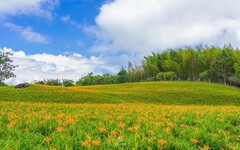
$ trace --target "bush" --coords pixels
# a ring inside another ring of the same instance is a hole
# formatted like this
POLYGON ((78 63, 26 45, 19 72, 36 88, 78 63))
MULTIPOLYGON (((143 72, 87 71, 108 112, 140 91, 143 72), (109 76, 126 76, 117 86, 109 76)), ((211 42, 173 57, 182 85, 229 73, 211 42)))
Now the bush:
POLYGON ((45 81, 39 81, 35 80, 34 83, 35 84, 42 84, 42 85, 46 84, 45 81))
POLYGON ((154 77, 150 77, 146 79, 146 81, 151 82, 151 81, 155 81, 155 78, 154 77))
POLYGON ((228 81, 230 82, 230 85, 238 87, 240 87, 240 78, 239 78, 235 76, 230 76, 232 77, 228 77, 228 81))
POLYGON ((205 80, 203 81, 207 80, 209 75, 207 71, 203 71, 205 72, 201 72, 200 75, 200 80, 205 80))
POLYGON ((73 80, 63 79, 62 85, 65 87, 75 86, 74 85, 74 81, 73 80))
POLYGON ((160 80, 165 80, 165 73, 163 72, 161 72, 157 74, 156 79, 162 81, 160 80))
POLYGON ((176 80, 177 76, 178 75, 174 72, 161 72, 157 74, 156 79, 159 80, 176 80))
POLYGON ((1 82, 0 81, 0 86, 7 86, 5 83, 1 82))
POLYGON ((177 74, 174 72, 166 72, 165 75, 165 79, 168 80, 175 80, 177 78, 177 74))
POLYGON ((43 81, 47 84, 45 85, 58 86, 62 86, 62 84, 60 80, 58 79, 48 79, 43 81))

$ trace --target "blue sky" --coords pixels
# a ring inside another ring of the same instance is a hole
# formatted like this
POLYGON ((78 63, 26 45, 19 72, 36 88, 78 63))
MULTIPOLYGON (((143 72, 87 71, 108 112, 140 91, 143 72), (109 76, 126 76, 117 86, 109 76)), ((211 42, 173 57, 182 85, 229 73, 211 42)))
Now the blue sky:
POLYGON ((240 46, 240 1, 232 0, 144 0, 1 0, 0 5, 0 51, 9 51, 13 53, 12 59, 15 65, 19 66, 15 71, 17 77, 7 80, 6 83, 11 84, 16 84, 20 82, 30 82, 34 80, 40 80, 48 78, 57 78, 61 79, 66 78, 76 80, 90 72, 97 74, 102 74, 107 73, 116 74, 121 66, 125 66, 129 61, 138 66, 145 55, 149 55, 153 52, 159 52, 171 48, 175 49, 187 46, 211 45, 220 46, 230 43, 235 47, 240 46))
POLYGON ((71 52, 80 53, 84 55, 88 55, 88 50, 95 41, 95 37, 90 34, 85 32, 82 26, 95 26, 95 17, 99 14, 100 8, 105 2, 105 0, 62 0, 59 5, 57 5, 52 13, 53 17, 50 19, 43 17, 45 16, 37 17, 31 14, 25 15, 8 15, 6 21, 13 24, 24 27, 30 26, 36 32, 46 37, 48 42, 44 43, 34 42, 30 42, 23 37, 17 32, 13 30, 9 29, 5 26, 0 26, 0 29, 2 37, 0 41, 0 47, 8 46, 14 49, 24 49, 26 53, 31 54, 44 52, 54 54, 60 54, 66 52, 71 52), (61 19, 64 17, 68 17, 77 24, 72 24, 69 22, 65 22, 61 19), (18 40, 12 40, 16 38, 18 40))

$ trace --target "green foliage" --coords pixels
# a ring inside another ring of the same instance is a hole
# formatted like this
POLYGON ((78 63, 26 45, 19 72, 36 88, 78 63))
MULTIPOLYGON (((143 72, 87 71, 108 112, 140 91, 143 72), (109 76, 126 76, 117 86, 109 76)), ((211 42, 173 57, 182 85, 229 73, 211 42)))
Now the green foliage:
POLYGON ((96 85, 111 84, 117 84, 118 82, 118 78, 120 77, 107 74, 101 75, 95 75, 94 77, 93 73, 89 73, 88 75, 81 78, 76 82, 76 85, 84 86, 89 85, 96 85))
POLYGON ((230 76, 232 77, 228 77, 228 79, 230 83, 230 85, 237 87, 240 87, 240 78, 239 78, 235 76, 230 76))
MULTIPOLYGON (((144 70, 143 67, 139 66, 132 67, 134 66, 129 62, 128 64, 127 75, 126 73, 127 82, 139 82, 144 80, 145 78, 144 70)), ((155 81, 153 80, 155 79, 151 80, 151 81, 155 81)))
POLYGON ((0 81, 0 86, 7 86, 5 83, 1 82, 0 81))
POLYGON ((240 65, 236 63, 234 63, 235 76, 236 75, 239 79, 240 77, 240 65))
POLYGON ((174 72, 166 72, 165 75, 164 75, 166 80, 175 80, 177 78, 177 74, 174 72))
POLYGON ((155 79, 156 75, 160 72, 158 65, 159 65, 159 60, 158 62, 157 56, 154 52, 152 56, 144 57, 144 60, 142 62, 142 67, 143 67, 145 72, 148 77, 154 77, 155 79))
POLYGON ((26 89, 16 89, 12 86, 6 87, 0 87, 0 108, 1 112, 0 123, 0 145, 1 149, 50 149, 54 148, 61 149, 117 149, 121 150, 130 149, 198 149, 202 148, 207 149, 239 149, 239 131, 240 97, 239 90, 228 86, 218 84, 195 82, 147 82, 145 83, 139 83, 93 86, 76 86, 67 88, 61 87, 42 85, 33 85, 26 89))
POLYGON ((125 67, 122 67, 119 72, 118 75, 118 83, 125 83, 127 80, 127 71, 123 68, 125 67))
POLYGON ((229 76, 230 77, 234 75, 240 79, 240 66, 239 68, 240 60, 240 53, 239 49, 235 49, 230 45, 226 45, 223 47, 214 47, 216 46, 208 47, 203 47, 196 49, 190 47, 182 48, 175 50, 170 49, 159 53, 153 53, 152 55, 144 57, 144 59, 141 66, 133 67, 131 66, 127 72, 128 82, 144 81, 148 81, 150 79, 165 80, 169 80, 173 79, 177 78, 184 81, 186 80, 195 81, 206 81, 213 82, 217 83, 230 84, 229 76), (160 72, 175 72, 172 79, 171 74, 165 74, 160 72), (137 74, 137 72, 141 72, 141 75, 137 74), (166 75, 170 75, 170 77, 166 77, 166 75))
POLYGON ((0 84, 1 82, 0 86, 5 84, 3 84, 3 81, 12 77, 15 77, 15 74, 13 73, 14 69, 18 66, 12 65, 12 63, 13 61, 8 57, 12 55, 13 54, 9 52, 3 53, 5 52, 0 51, 0 84))
POLYGON ((173 72, 180 73, 180 68, 179 63, 178 65, 175 61, 171 60, 164 60, 163 62, 163 66, 164 70, 167 70, 173 72))
POLYGON ((176 80, 177 78, 177 74, 174 72, 161 72, 157 74, 156 79, 161 81, 162 80, 176 80))
POLYGON ((205 72, 201 72, 200 75, 200 79, 206 81, 207 80, 209 75, 208 76, 208 71, 203 71, 205 72))
POLYGON ((43 80, 39 80, 41 81, 36 80, 35 79, 34 84, 46 85, 57 86, 62 86, 67 87, 74 86, 74 81, 72 80, 67 79, 63 79, 62 81, 59 79, 45 79, 43 80))
POLYGON ((57 79, 45 79, 44 81, 46 85, 57 86, 62 86, 61 80, 57 79))
POLYGON ((36 80, 35 79, 34 84, 39 84, 43 85, 46 84, 45 81, 41 81, 40 79, 40 81, 36 80))
POLYGON ((66 87, 74 86, 74 81, 72 80, 67 79, 63 79, 62 84, 65 88, 66 87))
POLYGON ((19 150, 25 149, 30 150, 34 149, 45 150, 51 149, 68 150, 103 150, 107 149, 112 150, 138 150, 142 149, 146 150, 151 149, 155 150, 159 149, 174 150, 195 150, 200 149, 225 150, 239 150, 239 118, 240 108, 232 106, 165 106, 153 104, 144 104, 140 103, 132 104, 127 103, 119 105, 113 104, 54 104, 46 103, 6 102, 0 102, 1 117, 0 118, 1 125, 0 130, 1 136, 0 146, 2 150, 14 149, 19 150))
POLYGON ((162 81, 160 80, 165 80, 165 72, 161 72, 157 74, 156 79, 162 81))

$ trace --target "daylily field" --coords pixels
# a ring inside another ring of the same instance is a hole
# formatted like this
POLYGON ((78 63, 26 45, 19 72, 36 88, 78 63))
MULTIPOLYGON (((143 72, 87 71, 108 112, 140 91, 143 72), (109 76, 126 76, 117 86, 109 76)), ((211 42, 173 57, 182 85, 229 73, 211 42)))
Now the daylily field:
POLYGON ((36 85, 32 85, 26 89, 14 89, 14 87, 0 87, 1 100, 0 105, 0 145, 1 149, 62 149, 72 150, 79 149, 185 149, 189 150, 199 149, 203 150, 214 149, 223 149, 236 150, 240 149, 240 90, 221 85, 205 83, 170 82, 168 83, 143 83, 103 86, 75 87, 68 88, 60 87, 51 87, 36 85), (203 99, 198 97, 202 95, 203 99), (208 97, 208 101, 204 99, 208 97))

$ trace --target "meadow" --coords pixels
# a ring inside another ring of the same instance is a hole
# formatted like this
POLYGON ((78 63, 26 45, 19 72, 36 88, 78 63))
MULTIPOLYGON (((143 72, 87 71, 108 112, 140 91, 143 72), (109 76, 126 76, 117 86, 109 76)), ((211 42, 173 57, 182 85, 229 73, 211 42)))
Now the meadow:
POLYGON ((54 87, 38 85, 32 85, 28 88, 24 89, 14 89, 14 87, 0 87, 0 145, 1 149, 63 149, 71 150, 84 149, 182 149, 187 149, 192 150, 199 149, 203 150, 214 149, 223 149, 236 150, 240 149, 240 97, 239 90, 234 88, 222 85, 207 83, 181 82, 159 82, 157 83, 138 83, 114 85, 91 86, 81 87, 54 87))
POLYGON ((109 104, 128 103, 152 103, 164 105, 233 105, 240 106, 240 89, 235 88, 218 84, 195 82, 140 82, 138 83, 129 83, 125 84, 105 85, 83 86, 65 87, 61 87, 42 85, 32 85, 28 88, 22 89, 16 89, 10 86, 8 87, 0 87, 0 91, 1 101, 11 101, 34 102, 59 103, 105 103, 109 104))

